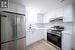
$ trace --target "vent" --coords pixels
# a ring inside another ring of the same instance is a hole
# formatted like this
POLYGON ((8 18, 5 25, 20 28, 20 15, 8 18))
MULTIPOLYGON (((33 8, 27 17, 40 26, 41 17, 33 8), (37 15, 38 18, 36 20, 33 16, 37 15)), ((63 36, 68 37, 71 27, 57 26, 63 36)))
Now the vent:
POLYGON ((60 0, 60 2, 64 2, 64 0, 60 0))
POLYGON ((57 0, 60 2, 64 2, 64 0, 57 0))

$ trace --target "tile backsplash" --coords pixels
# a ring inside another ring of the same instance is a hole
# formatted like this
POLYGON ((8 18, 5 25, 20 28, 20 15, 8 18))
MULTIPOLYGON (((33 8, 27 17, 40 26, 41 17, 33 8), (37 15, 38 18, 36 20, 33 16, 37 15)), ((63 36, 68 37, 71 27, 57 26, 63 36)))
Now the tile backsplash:
MULTIPOLYGON (((63 23, 35 23, 30 25, 32 26, 30 27, 41 28, 51 28, 53 26, 63 26, 63 23)), ((29 28, 29 25, 28 26, 29 28)))

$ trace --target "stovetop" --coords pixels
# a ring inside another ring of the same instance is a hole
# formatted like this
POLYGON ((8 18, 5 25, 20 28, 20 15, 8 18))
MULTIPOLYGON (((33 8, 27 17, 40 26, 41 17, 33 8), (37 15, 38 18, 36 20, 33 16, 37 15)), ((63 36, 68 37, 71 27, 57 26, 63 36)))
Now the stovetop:
POLYGON ((48 29, 47 32, 51 34, 58 35, 56 36, 61 36, 62 32, 63 31, 56 30, 48 29))

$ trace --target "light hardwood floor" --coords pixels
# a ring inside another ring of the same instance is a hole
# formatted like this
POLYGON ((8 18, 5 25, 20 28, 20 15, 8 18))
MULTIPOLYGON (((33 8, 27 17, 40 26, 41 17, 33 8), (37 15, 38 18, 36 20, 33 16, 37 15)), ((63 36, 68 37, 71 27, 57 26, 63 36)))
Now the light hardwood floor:
POLYGON ((35 43, 27 47, 27 50, 59 50, 57 49, 46 42, 47 41, 42 40, 40 41, 35 43))

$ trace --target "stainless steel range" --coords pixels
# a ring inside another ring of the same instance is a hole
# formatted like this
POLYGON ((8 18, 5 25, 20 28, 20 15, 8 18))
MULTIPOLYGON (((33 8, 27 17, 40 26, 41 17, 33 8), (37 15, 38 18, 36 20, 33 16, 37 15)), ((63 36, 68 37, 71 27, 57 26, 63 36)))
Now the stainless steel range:
POLYGON ((57 26, 53 26, 55 27, 51 27, 54 29, 48 29, 47 32, 47 40, 57 46, 61 48, 61 40, 62 36, 61 38, 62 32, 64 29, 64 27, 57 26))

